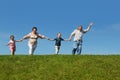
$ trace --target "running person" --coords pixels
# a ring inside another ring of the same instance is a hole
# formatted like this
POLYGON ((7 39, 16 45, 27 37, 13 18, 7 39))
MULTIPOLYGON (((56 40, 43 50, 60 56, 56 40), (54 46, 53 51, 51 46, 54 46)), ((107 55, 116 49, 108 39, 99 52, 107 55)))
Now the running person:
POLYGON ((57 34, 57 38, 53 39, 48 38, 48 40, 55 41, 55 53, 58 54, 60 50, 61 42, 62 41, 68 41, 68 39, 64 39, 60 36, 62 36, 60 32, 57 34))
POLYGON ((31 31, 28 35, 24 36, 22 40, 29 39, 28 43, 29 49, 29 54, 32 55, 33 55, 34 52, 37 46, 38 42, 37 43, 38 38, 45 39, 45 37, 47 40, 47 37, 46 37, 45 36, 38 33, 37 31, 37 27, 33 27, 32 29, 32 33, 31 31))
POLYGON ((77 50, 78 55, 79 54, 81 54, 82 48, 82 37, 84 33, 88 32, 93 25, 93 23, 90 23, 88 27, 86 27, 88 28, 84 30, 82 29, 82 25, 79 26, 77 30, 76 28, 71 34, 69 40, 71 40, 74 35, 74 47, 72 51, 72 54, 75 54, 77 50))
POLYGON ((10 38, 10 40, 8 44, 6 45, 10 47, 10 49, 11 55, 15 55, 16 47, 16 42, 21 42, 23 40, 16 40, 14 39, 14 35, 11 35, 10 38))

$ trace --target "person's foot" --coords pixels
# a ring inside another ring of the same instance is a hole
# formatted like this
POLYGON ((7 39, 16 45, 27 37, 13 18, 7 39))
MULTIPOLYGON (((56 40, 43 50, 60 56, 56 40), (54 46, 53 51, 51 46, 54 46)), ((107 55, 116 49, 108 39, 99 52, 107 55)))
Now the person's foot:
POLYGON ((72 51, 72 54, 75 55, 76 50, 75 47, 72 51))

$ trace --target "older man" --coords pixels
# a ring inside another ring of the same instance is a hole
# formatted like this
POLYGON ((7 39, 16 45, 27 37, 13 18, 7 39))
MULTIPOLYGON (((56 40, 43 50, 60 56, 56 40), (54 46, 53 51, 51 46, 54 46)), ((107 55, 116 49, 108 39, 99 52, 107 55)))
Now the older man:
POLYGON ((92 21, 87 28, 88 29, 83 30, 82 25, 78 26, 78 29, 75 29, 71 34, 69 40, 71 40, 74 35, 74 47, 72 51, 73 56, 76 52, 76 50, 78 54, 81 54, 82 48, 82 37, 84 33, 88 32, 93 25, 92 21))

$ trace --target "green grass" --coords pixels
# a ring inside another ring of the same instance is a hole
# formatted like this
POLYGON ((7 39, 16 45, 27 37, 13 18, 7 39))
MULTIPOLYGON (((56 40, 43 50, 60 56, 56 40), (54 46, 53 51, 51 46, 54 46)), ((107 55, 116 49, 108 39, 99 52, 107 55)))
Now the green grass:
POLYGON ((74 56, 70 55, 43 55, 39 56, 38 55, 34 56, 0 56, 0 80, 120 80, 120 55, 78 55, 74 56))

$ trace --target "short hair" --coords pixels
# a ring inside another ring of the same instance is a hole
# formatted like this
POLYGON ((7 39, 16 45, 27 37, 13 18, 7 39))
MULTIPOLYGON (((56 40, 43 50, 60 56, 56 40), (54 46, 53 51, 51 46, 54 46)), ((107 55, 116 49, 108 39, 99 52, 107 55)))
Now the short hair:
POLYGON ((82 25, 79 25, 78 28, 80 27, 83 28, 82 25))
POLYGON ((10 35, 10 38, 14 37, 14 35, 10 35))
POLYGON ((33 27, 32 30, 32 32, 35 28, 37 32, 37 27, 33 27))
POLYGON ((58 32, 57 35, 62 33, 58 32))
POLYGON ((80 27, 82 27, 82 25, 77 26, 80 27))

